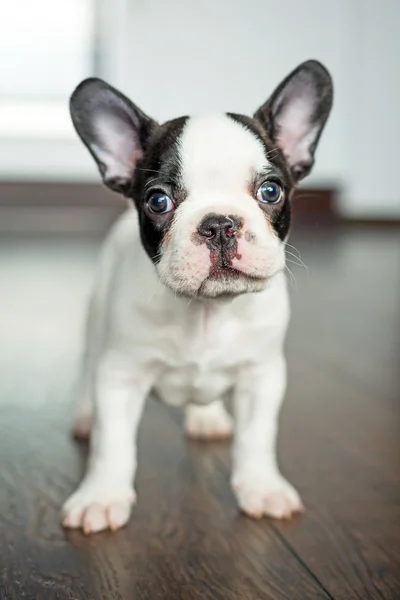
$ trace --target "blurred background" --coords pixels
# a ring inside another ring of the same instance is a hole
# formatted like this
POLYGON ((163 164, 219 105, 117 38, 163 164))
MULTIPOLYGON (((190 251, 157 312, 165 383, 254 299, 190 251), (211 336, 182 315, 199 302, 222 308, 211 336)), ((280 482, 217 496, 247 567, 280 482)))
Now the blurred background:
POLYGON ((136 589, 138 598, 188 598, 209 573, 216 573, 216 597, 232 587, 226 598, 383 598, 400 598, 400 478, 400 190, 398 173, 400 166, 400 0, 0 0, 0 554, 2 558, 1 598, 131 598, 136 589), (106 231, 125 206, 125 200, 102 187, 95 164, 73 130, 68 111, 69 96, 81 79, 96 75, 118 87, 156 121, 208 110, 253 113, 292 69, 310 57, 325 63, 335 83, 334 107, 316 154, 316 165, 293 203, 294 216, 286 267, 293 316, 286 343, 290 379, 278 442, 283 471, 301 492, 309 512, 293 525, 257 525, 237 518, 237 508, 228 488, 229 447, 197 446, 183 443, 182 416, 150 401, 139 438, 145 469, 139 469, 140 502, 123 544, 120 537, 91 540, 64 536, 59 526, 59 508, 81 478, 87 455, 69 436, 86 309, 100 247, 106 231), (318 580, 324 587, 315 597, 312 590, 318 580), (159 513, 159 497, 166 509, 159 513))
POLYGON ((119 88, 155 119, 163 120, 183 114, 218 110, 251 113, 264 101, 279 81, 301 61, 312 57, 322 61, 332 73, 335 85, 334 109, 319 147, 315 169, 305 185, 307 189, 335 191, 335 197, 321 196, 320 206, 300 204, 305 210, 332 211, 341 218, 363 220, 400 220, 400 193, 397 182, 400 130, 398 111, 400 105, 399 40, 400 6, 398 0, 301 0, 245 0, 188 2, 184 0, 17 0, 1 0, 0 39, 0 188, 1 230, 55 227, 59 229, 104 228, 121 206, 121 200, 92 185, 100 182, 94 163, 73 131, 68 112, 68 98, 75 86, 86 76, 100 76, 119 88), (97 218, 86 210, 98 206, 97 218))

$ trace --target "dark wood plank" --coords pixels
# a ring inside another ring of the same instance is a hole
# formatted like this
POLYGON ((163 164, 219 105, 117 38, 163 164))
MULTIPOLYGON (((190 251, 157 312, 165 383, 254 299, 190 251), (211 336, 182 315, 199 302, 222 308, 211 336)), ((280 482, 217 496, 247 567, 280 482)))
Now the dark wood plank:
POLYGON ((329 369, 318 368, 310 372, 305 361, 297 359, 296 369, 292 369, 293 381, 282 417, 281 455, 288 475, 300 488, 308 509, 301 524, 301 530, 280 524, 274 525, 334 597, 340 599, 356 598, 363 599, 381 598, 394 599, 400 597, 400 489, 399 482, 400 460, 396 414, 370 407, 364 391, 334 376, 328 377, 329 369), (301 407, 295 409, 298 398, 302 398, 301 407), (296 449, 288 458, 289 447, 296 449))

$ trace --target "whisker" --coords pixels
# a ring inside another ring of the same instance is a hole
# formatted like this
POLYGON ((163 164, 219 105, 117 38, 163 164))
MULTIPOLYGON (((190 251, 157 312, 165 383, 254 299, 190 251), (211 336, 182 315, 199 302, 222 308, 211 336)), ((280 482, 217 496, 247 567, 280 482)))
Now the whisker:
POLYGON ((300 252, 296 247, 292 245, 287 242, 285 242, 285 246, 292 249, 293 250, 298 253, 299 258, 301 258, 301 256, 300 252))
MULTIPOLYGON (((302 267, 304 266, 290 259, 286 258, 286 262, 289 263, 290 263, 296 266, 297 267, 302 267)), ((308 274, 308 272, 306 269, 306 273, 308 274)))
POLYGON ((162 171, 160 170, 137 167, 137 171, 138 170, 146 172, 150 172, 157 173, 161 175, 162 175, 162 171))
POLYGON ((294 275, 287 265, 285 265, 285 268, 288 272, 290 276, 288 279, 288 280, 290 284, 296 292, 298 291, 297 288, 297 284, 296 279, 294 275))
POLYGON ((287 259, 288 261, 298 265, 299 266, 303 267, 308 273, 308 268, 305 264, 301 259, 300 257, 286 250, 286 254, 287 254, 298 260, 298 263, 293 262, 295 261, 289 261, 291 260, 287 259))
POLYGON ((280 148, 276 147, 272 149, 267 152, 266 155, 268 157, 273 153, 278 153, 280 148))
POLYGON ((145 188, 147 188, 156 182, 163 179, 163 176, 158 176, 160 177, 155 177, 151 179, 146 183, 145 188))

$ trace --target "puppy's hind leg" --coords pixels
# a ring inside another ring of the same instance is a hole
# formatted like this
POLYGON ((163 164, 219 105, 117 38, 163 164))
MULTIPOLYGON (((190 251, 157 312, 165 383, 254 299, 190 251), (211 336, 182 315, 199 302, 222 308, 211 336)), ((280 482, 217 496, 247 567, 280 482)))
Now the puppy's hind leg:
POLYGON ((89 375, 87 374, 83 374, 78 389, 77 401, 74 412, 72 427, 72 435, 79 440, 87 440, 90 436, 92 427, 93 413, 93 391, 89 375))
POLYGON ((98 364, 98 358, 100 350, 103 344, 107 295, 103 290, 95 289, 90 299, 86 322, 85 343, 85 347, 80 376, 76 394, 76 405, 74 409, 74 414, 72 428, 72 433, 75 438, 85 440, 90 437, 92 425, 94 406, 95 382, 95 375, 98 364))
POLYGON ((222 398, 204 406, 189 404, 186 409, 185 422, 185 431, 188 437, 195 439, 215 441, 219 440, 223 440, 231 437, 233 433, 233 420, 231 416, 225 408, 222 398))

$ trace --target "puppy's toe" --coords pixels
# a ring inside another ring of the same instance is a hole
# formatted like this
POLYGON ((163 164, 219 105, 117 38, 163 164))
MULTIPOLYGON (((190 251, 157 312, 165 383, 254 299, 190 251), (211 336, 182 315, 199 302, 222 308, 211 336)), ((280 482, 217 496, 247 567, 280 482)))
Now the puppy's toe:
POLYGON ((83 516, 81 525, 85 535, 98 532, 108 528, 107 507, 101 504, 94 504, 89 505, 85 510, 83 516))
POLYGON ((111 530, 115 531, 121 527, 126 524, 129 519, 130 514, 131 510, 131 503, 126 503, 116 502, 111 504, 108 508, 108 525, 111 530))

